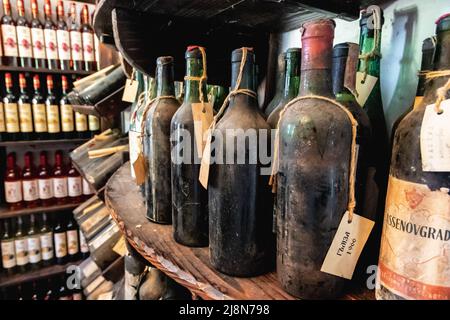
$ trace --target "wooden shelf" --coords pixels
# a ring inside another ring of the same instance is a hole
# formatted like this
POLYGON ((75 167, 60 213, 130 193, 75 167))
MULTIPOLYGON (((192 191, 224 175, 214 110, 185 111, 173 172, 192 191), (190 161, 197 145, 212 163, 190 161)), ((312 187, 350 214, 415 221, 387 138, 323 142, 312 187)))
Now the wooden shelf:
POLYGON ((9 218, 20 216, 27 215, 44 212, 49 213, 49 212, 53 212, 71 210, 75 209, 75 208, 81 204, 81 203, 77 204, 71 204, 57 205, 46 207, 26 208, 18 210, 8 210, 10 209, 4 207, 0 207, 0 219, 9 218))
POLYGON ((79 260, 81 261, 70 262, 64 265, 54 265, 27 272, 22 274, 16 274, 12 275, 0 274, 0 287, 6 287, 20 284, 21 283, 32 281, 53 276, 60 274, 65 273, 67 268, 72 265, 78 265, 83 261, 79 260))
POLYGON ((40 140, 18 141, 0 141, 0 147, 16 147, 31 146, 29 147, 37 146, 55 144, 80 144, 85 142, 89 140, 90 139, 59 139, 55 140, 40 140))
POLYGON ((12 66, 0 66, 0 71, 12 72, 33 73, 57 74, 68 75, 79 75, 86 76, 94 73, 95 72, 87 71, 83 71, 65 70, 41 68, 26 67, 12 66))
MULTIPOLYGON (((240 278, 228 276, 213 269, 209 261, 209 248, 193 248, 182 246, 174 241, 172 235, 172 226, 152 223, 146 219, 144 201, 135 183, 131 180, 129 163, 125 163, 111 178, 107 184, 105 194, 106 204, 113 218, 117 223, 131 245, 146 259, 154 266, 197 295, 204 299, 254 299, 259 300, 274 299, 281 300, 295 298, 283 291, 278 282, 275 272, 256 277, 246 278, 240 278)), ((352 294, 347 294, 343 299, 350 300, 363 300, 374 299, 374 292, 366 290, 352 290, 352 294)))

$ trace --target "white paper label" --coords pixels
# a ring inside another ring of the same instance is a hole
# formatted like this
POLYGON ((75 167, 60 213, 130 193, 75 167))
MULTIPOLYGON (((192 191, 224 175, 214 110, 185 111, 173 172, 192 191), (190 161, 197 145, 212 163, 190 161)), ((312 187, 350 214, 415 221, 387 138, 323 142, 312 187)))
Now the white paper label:
POLYGON ((68 177, 68 195, 71 197, 76 197, 81 195, 82 193, 82 186, 81 177, 68 177))
POLYGON ((46 105, 47 120, 48 130, 49 133, 56 133, 60 132, 60 131, 59 110, 58 105, 46 105))
POLYGON ((18 107, 16 103, 4 103, 5 116, 6 124, 6 128, 7 132, 11 133, 15 133, 20 132, 20 123, 19 118, 18 107))
POLYGON ((14 243, 13 239, 8 241, 2 241, 1 244, 2 264, 3 268, 7 269, 12 268, 16 266, 15 251, 14 247, 14 243))
POLYGON ((87 253, 89 252, 89 248, 85 237, 84 236, 83 232, 80 229, 79 231, 79 235, 80 247, 80 251, 83 253, 87 253))
POLYGON ((26 26, 17 26, 17 36, 18 42, 19 56, 24 57, 29 57, 29 58, 33 57, 32 46, 31 35, 30 28, 26 26))
POLYGON ((64 132, 70 132, 74 131, 74 120, 73 109, 71 105, 65 104, 61 104, 61 110, 62 130, 64 132))
POLYGON ((30 263, 37 263, 41 261, 41 252, 40 237, 38 236, 32 236, 34 237, 30 237, 26 240, 28 240, 27 246, 28 244, 29 259, 30 263))
POLYGON ((95 193, 95 192, 91 187, 91 186, 86 179, 82 179, 82 181, 83 187, 82 185, 83 191, 83 195, 90 195, 95 193))
POLYGON ((39 194, 39 198, 43 200, 52 198, 53 197, 53 193, 52 180, 50 179, 40 179, 38 180, 39 194))
POLYGON ((89 32, 83 32, 82 35, 83 48, 83 52, 84 60, 87 61, 93 61, 95 60, 94 47, 94 41, 93 34, 89 32))
POLYGON ((422 161, 422 170, 426 172, 450 172, 450 104, 450 100, 446 100, 441 103, 440 108, 444 112, 440 114, 436 113, 435 105, 427 105, 423 118, 420 136, 420 142, 422 161))
POLYGON ((129 152, 131 171, 131 176, 134 180, 136 177, 134 169, 133 164, 138 158, 139 153, 141 148, 139 146, 140 141, 139 137, 140 135, 138 132, 129 130, 129 152))
POLYGON ((67 183, 67 178, 63 177, 65 178, 52 178, 53 182, 53 187, 54 197, 57 198, 64 198, 68 196, 67 183))
POLYGON ((99 118, 95 116, 91 115, 88 116, 89 124, 89 130, 92 131, 98 131, 100 129, 100 125, 99 118))
POLYGON ((34 128, 36 132, 47 132, 47 123, 46 108, 44 104, 35 104, 32 106, 33 110, 33 114, 34 128))
POLYGON ((45 41, 46 53, 47 59, 52 59, 57 60, 58 58, 57 43, 57 38, 55 30, 51 29, 44 29, 44 35, 45 41))
POLYGON ((45 45, 44 34, 43 30, 39 28, 32 28, 31 31, 32 38, 33 54, 34 58, 39 59, 46 59, 45 45))
POLYGON ((77 31, 70 31, 70 39, 71 47, 72 59, 75 61, 83 61, 83 49, 82 42, 81 33, 77 31))
POLYGON ((36 180, 23 180, 23 196, 25 201, 33 201, 38 199, 39 198, 38 191, 38 181, 36 180))
POLYGON ((22 188, 21 183, 20 181, 8 182, 10 181, 5 181, 5 192, 6 202, 9 203, 16 203, 22 201, 23 197, 22 196, 22 188))
POLYGON ((77 132, 83 132, 88 130, 87 121, 87 116, 78 112, 75 112, 75 127, 77 132))
POLYGON ((23 132, 33 132, 32 115, 31 105, 28 103, 19 103, 18 106, 19 110, 20 126, 20 131, 23 132))
POLYGON ((67 30, 57 30, 58 51, 59 59, 62 60, 70 60, 71 58, 70 38, 69 33, 67 30))
POLYGON ((14 241, 15 247, 16 257, 16 261, 18 266, 22 266, 28 264, 29 260, 28 253, 27 242, 25 238, 19 238, 21 239, 17 239, 14 241))
POLYGON ((356 82, 356 89, 357 93, 356 100, 362 108, 365 104, 372 91, 376 84, 378 80, 378 78, 370 75, 366 75, 366 78, 364 82, 364 73, 360 72, 357 73, 356 82))
POLYGON ((67 233, 68 252, 70 255, 74 255, 78 253, 79 251, 78 244, 78 231, 76 230, 68 230, 67 233))
POLYGON ((47 232, 49 233, 41 234, 40 237, 42 257, 44 261, 52 259, 54 257, 53 240, 53 233, 51 232, 47 232))
POLYGON ((16 27, 13 25, 8 25, 2 24, 1 26, 3 43, 3 47, 4 55, 6 56, 10 56, 17 57, 18 55, 18 50, 16 40, 17 39, 16 32, 16 27))
POLYGON ((55 246, 55 253, 57 258, 61 258, 66 256, 67 254, 67 244, 66 233, 64 232, 62 233, 56 233, 54 234, 55 246))

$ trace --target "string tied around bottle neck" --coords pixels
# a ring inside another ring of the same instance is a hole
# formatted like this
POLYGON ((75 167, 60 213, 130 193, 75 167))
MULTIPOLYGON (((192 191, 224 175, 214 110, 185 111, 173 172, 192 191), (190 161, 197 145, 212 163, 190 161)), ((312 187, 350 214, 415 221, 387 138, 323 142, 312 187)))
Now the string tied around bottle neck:
MULTIPOLYGON (((446 98, 447 93, 450 89, 450 79, 448 79, 447 83, 443 86, 439 88, 436 90, 436 94, 437 98, 435 104, 435 109, 436 113, 440 114, 444 112, 443 111, 441 107, 440 108, 442 102, 447 99, 446 98)), ((423 71, 419 71, 419 76, 421 76, 425 77, 426 81, 430 81, 434 79, 445 77, 450 77, 450 70, 435 70, 433 71, 425 70, 423 71)))
POLYGON ((206 102, 204 100, 203 85, 206 80, 207 82, 207 64, 206 53, 204 48, 199 46, 198 48, 201 54, 202 58, 202 67, 203 71, 201 76, 200 77, 196 76, 186 76, 185 75, 184 80, 188 81, 199 81, 199 99, 201 103, 202 103, 206 102))
POLYGON ((145 132, 146 120, 148 113, 152 108, 158 104, 160 100, 165 99, 172 99, 177 100, 175 96, 173 95, 161 95, 163 96, 158 96, 150 100, 145 106, 143 111, 141 125, 140 129, 139 134, 141 140, 141 142, 145 132))
POLYGON ((366 53, 359 55, 359 59, 364 62, 363 79, 363 83, 366 80, 369 70, 368 62, 372 59, 381 58, 381 54, 378 49, 380 46, 380 42, 381 20, 381 13, 378 8, 374 8, 372 12, 373 12, 373 19, 374 37, 374 41, 372 50, 366 53))
POLYGON ((280 113, 277 125, 274 148, 274 157, 271 175, 269 181, 269 185, 272 186, 272 192, 276 194, 277 184, 277 177, 276 175, 279 168, 279 142, 280 138, 279 133, 279 127, 283 116, 286 110, 299 101, 310 99, 315 99, 325 101, 335 105, 345 112, 351 124, 352 130, 352 136, 349 175, 349 182, 348 203, 347 207, 349 220, 351 224, 356 205, 355 190, 357 158, 357 146, 356 142, 357 134, 357 129, 358 123, 352 114, 345 106, 330 98, 314 95, 307 95, 294 98, 288 104, 284 106, 280 113))

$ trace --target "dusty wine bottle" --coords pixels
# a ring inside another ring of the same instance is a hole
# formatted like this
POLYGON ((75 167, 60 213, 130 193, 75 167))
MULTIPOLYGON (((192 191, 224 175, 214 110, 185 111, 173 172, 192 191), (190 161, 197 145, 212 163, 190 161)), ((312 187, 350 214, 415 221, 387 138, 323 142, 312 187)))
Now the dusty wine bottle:
POLYGON ((285 80, 286 64, 285 53, 281 53, 278 55, 277 64, 277 68, 276 72, 277 74, 276 79, 276 83, 275 94, 273 98, 269 103, 266 108, 264 112, 266 117, 268 117, 279 104, 283 96, 283 95, 285 80))

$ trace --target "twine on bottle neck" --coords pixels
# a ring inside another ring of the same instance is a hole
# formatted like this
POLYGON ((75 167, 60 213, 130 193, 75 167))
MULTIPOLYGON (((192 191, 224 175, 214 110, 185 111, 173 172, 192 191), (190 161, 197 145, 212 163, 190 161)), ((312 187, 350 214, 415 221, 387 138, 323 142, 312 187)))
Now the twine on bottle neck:
MULTIPOLYGON (((184 80, 196 81, 199 81, 199 98, 201 103, 205 103, 204 99, 203 86, 204 83, 207 79, 207 62, 205 49, 202 47, 198 47, 201 53, 202 57, 202 65, 203 71, 202 76, 198 77, 199 76, 186 76, 185 75, 184 80)), ((205 112, 205 110, 202 111, 205 112)))
POLYGON ((274 158, 271 175, 268 184, 272 186, 272 192, 276 194, 277 182, 277 176, 276 176, 279 166, 279 127, 283 116, 286 110, 298 101, 309 99, 316 99, 328 102, 338 106, 341 110, 345 112, 351 123, 352 129, 352 134, 351 153, 349 173, 349 192, 347 209, 349 214, 348 222, 351 223, 356 205, 355 192, 356 173, 357 157, 357 145, 356 147, 357 129, 358 123, 351 113, 346 107, 334 100, 326 97, 313 95, 297 97, 292 100, 281 110, 277 124, 274 151, 274 158))
MULTIPOLYGON (((447 83, 443 86, 437 89, 436 92, 437 99, 435 103, 435 109, 436 113, 441 114, 443 113, 443 109, 440 107, 442 102, 447 99, 446 98, 446 94, 450 89, 450 79, 448 79, 447 83)), ((448 77, 450 76, 450 70, 436 70, 434 71, 421 71, 420 70, 419 75, 425 77, 426 81, 429 81, 437 78, 448 77)))
POLYGON ((378 50, 380 43, 381 18, 381 17, 380 13, 378 9, 373 9, 373 13, 374 35, 374 43, 373 47, 371 51, 367 53, 359 55, 359 59, 363 61, 364 61, 363 82, 365 82, 369 71, 368 64, 369 60, 376 58, 381 58, 381 54, 378 50))

